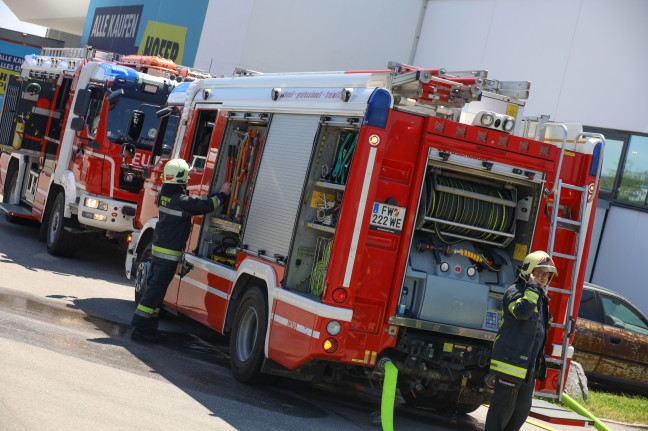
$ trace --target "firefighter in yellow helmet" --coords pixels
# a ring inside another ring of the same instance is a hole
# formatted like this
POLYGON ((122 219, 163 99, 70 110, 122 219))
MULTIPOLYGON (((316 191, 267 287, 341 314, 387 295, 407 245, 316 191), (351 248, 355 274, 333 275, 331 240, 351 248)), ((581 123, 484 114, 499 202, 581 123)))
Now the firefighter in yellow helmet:
POLYGON ((520 269, 518 281, 507 289, 502 301, 503 318, 494 345, 491 359, 490 370, 495 376, 495 386, 486 420, 485 431, 518 431, 524 423, 530 412, 536 377, 544 381, 546 369, 544 361, 544 349, 550 317, 548 307, 547 287, 553 276, 557 274, 557 269, 551 257, 545 251, 536 251, 526 256, 520 269))
POLYGON ((186 187, 190 168, 186 161, 181 159, 171 159, 164 167, 164 182, 158 197, 159 219, 156 225, 153 242, 151 263, 141 300, 137 306, 131 324, 133 328, 131 338, 137 341, 148 342, 161 342, 164 338, 158 331, 158 316, 169 284, 173 278, 190 233, 192 216, 212 212, 225 202, 230 191, 230 183, 224 183, 219 193, 205 197, 192 197, 187 194, 186 187))

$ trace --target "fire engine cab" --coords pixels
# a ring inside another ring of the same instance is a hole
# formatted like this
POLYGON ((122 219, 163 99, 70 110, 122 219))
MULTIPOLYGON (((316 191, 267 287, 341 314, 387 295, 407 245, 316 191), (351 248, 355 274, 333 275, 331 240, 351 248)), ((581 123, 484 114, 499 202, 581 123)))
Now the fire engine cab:
POLYGON ((0 120, 0 186, 4 197, 1 206, 10 222, 20 218, 32 219, 41 223, 40 239, 46 241, 49 252, 55 255, 70 256, 75 253, 79 233, 103 232, 112 237, 132 231, 137 201, 157 130, 155 111, 164 105, 171 90, 178 82, 179 71, 175 65, 157 57, 122 56, 87 48, 43 49, 41 53, 26 56, 19 76, 10 77, 0 120), (133 111, 152 113, 142 125, 144 133, 135 140, 129 140, 127 127, 133 111))
POLYGON ((592 226, 605 138, 580 132, 579 126, 552 123, 545 117, 522 119, 530 83, 491 80, 485 71, 451 73, 390 63, 387 70, 320 73, 270 74, 242 73, 238 76, 202 80, 176 87, 165 110, 159 111, 177 126, 177 138, 169 156, 157 158, 140 199, 137 227, 126 260, 126 275, 136 279, 136 300, 145 288, 156 218, 155 202, 165 159, 183 157, 192 166, 187 190, 201 196, 217 191, 225 181, 233 185, 228 203, 212 214, 195 217, 181 266, 165 297, 165 307, 191 317, 224 334, 230 334, 231 370, 238 381, 263 382, 267 373, 288 374, 310 379, 371 379, 381 376, 381 362, 391 360, 399 371, 398 386, 408 404, 469 413, 490 398, 493 380, 489 373, 490 352, 501 318, 501 299, 527 253, 544 249, 554 257, 560 273, 550 287, 552 321, 547 343, 549 378, 535 389, 548 397, 559 397, 565 381, 592 226))

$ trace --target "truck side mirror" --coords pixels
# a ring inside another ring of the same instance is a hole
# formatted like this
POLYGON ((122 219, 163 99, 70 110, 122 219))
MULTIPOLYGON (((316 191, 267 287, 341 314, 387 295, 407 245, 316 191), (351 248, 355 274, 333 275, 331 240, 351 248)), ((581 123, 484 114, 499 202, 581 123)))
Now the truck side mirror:
POLYGON ((122 144, 120 153, 122 158, 126 160, 132 160, 135 156, 136 152, 136 148, 134 144, 129 142, 122 144))
POLYGON ((145 116, 144 112, 140 110, 133 110, 130 119, 127 132, 128 141, 135 142, 139 139, 144 122, 145 116))
POLYGON ((112 110, 116 105, 121 97, 124 93, 124 89, 117 89, 119 90, 112 91, 107 98, 107 100, 109 104, 109 110, 112 110))
POLYGON ((70 126, 71 129, 77 131, 77 132, 82 130, 85 124, 84 120, 82 118, 78 117, 74 117, 71 121, 70 126))
POLYGON ((89 89, 79 89, 76 93, 76 98, 73 110, 74 115, 85 115, 88 110, 92 96, 92 91, 89 89))

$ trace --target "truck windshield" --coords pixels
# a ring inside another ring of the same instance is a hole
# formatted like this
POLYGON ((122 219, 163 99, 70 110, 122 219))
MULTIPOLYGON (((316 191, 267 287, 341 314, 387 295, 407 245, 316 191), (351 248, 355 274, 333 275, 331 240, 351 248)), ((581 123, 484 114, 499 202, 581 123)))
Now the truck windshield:
POLYGON ((134 110, 142 110, 145 114, 145 118, 143 127, 139 139, 134 143, 138 149, 151 150, 152 146, 157 134, 158 120, 156 116, 156 111, 164 102, 164 100, 158 101, 135 99, 126 95, 121 97, 119 101, 113 109, 109 111, 108 115, 107 134, 108 139, 112 142, 120 144, 126 142, 126 136, 131 114, 134 110), (158 105, 157 107, 150 105, 158 105))

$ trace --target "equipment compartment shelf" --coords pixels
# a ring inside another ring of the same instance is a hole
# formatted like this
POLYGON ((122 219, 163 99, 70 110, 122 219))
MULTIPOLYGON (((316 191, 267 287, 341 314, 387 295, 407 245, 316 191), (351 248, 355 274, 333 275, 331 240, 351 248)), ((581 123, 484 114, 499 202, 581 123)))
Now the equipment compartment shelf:
POLYGON ((313 184, 314 186, 331 189, 332 190, 340 191, 344 191, 346 187, 346 185, 340 184, 336 184, 324 181, 314 181, 313 184))
POLYGON ((336 229, 333 227, 323 225, 315 223, 309 222, 307 222, 306 225, 308 227, 325 232, 330 233, 335 233, 336 229))

